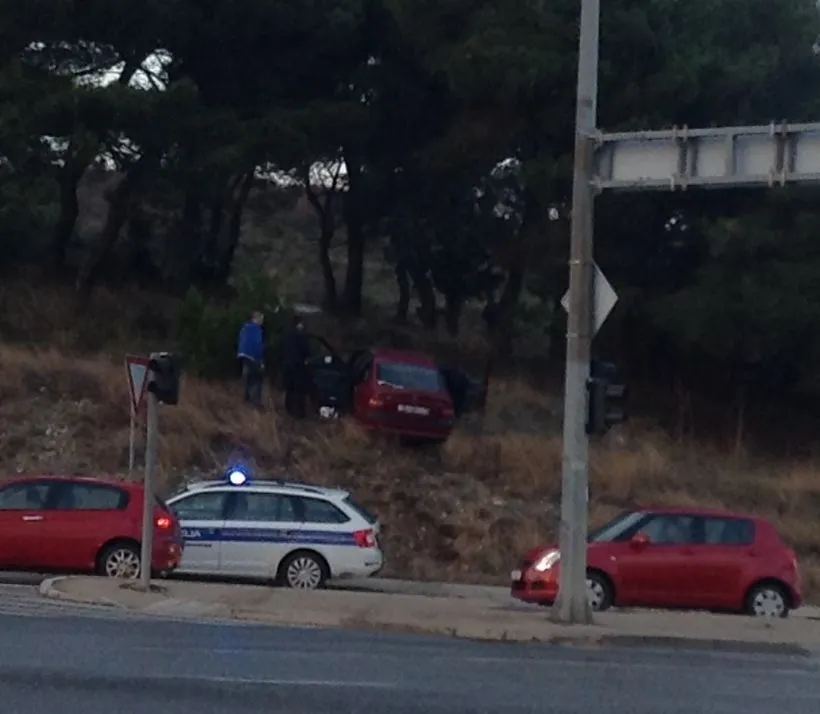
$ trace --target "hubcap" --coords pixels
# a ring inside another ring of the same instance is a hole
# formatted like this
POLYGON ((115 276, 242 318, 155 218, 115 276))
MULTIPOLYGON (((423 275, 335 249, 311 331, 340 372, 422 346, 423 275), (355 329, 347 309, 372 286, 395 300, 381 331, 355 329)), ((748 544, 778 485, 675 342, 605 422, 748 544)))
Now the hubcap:
POLYGON ((132 551, 124 548, 113 551, 108 557, 105 564, 105 572, 108 577, 126 579, 134 579, 138 577, 140 569, 140 557, 132 551))
POLYGON ((322 569, 318 562, 308 556, 299 557, 289 564, 286 573, 288 585, 293 588, 308 589, 316 589, 320 584, 322 577, 322 569))
POLYGON ((593 611, 598 611, 605 600, 605 593, 604 586, 598 581, 589 578, 586 580, 587 588, 587 594, 590 607, 593 611))
POLYGON ((758 617, 781 617, 786 609, 786 605, 783 595, 775 589, 766 588, 760 590, 755 594, 752 605, 754 615, 758 617))

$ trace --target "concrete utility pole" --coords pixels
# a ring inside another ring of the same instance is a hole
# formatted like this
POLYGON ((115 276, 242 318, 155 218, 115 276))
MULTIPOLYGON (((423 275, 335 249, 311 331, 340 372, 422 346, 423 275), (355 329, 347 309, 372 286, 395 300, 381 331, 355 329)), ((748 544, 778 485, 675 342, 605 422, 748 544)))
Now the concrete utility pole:
POLYGON ((146 591, 150 588, 154 523, 153 519, 155 506, 154 487, 158 450, 158 400, 156 395, 150 390, 147 395, 147 417, 144 480, 144 498, 141 545, 141 556, 140 587, 146 591))
POLYGON ((592 620, 586 592, 586 542, 588 499, 588 460, 589 440, 586 432, 587 392, 594 322, 595 269, 593 259, 594 212, 594 191, 593 187, 597 101, 600 0, 581 0, 579 55, 577 82, 576 126, 571 227, 569 298, 564 408, 561 516, 559 540, 561 571, 559 594, 553 610, 553 619, 566 623, 585 623, 592 620))

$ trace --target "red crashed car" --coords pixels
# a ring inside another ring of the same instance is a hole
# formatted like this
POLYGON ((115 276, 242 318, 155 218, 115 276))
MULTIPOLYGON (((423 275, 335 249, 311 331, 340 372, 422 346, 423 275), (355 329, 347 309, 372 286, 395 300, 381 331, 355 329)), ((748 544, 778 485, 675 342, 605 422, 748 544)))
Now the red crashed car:
POLYGON ((379 348, 355 351, 345 360, 323 340, 313 337, 320 345, 320 354, 307 361, 312 379, 312 400, 322 416, 333 416, 349 413, 365 428, 406 438, 439 441, 447 440, 459 416, 466 411, 482 407, 486 399, 486 379, 481 384, 459 370, 440 366, 429 356, 416 351, 379 348))
MULTIPOLYGON (((140 547, 144 490, 141 485, 97 478, 43 476, 14 478, 0 483, 0 569, 83 572, 128 579, 136 578, 140 570, 140 547)), ((160 574, 170 573, 180 564, 183 545, 179 523, 174 515, 161 500, 155 497, 152 570, 160 574)))
MULTIPOLYGON (((766 519, 728 512, 693 509, 649 508, 624 512, 588 537, 587 558, 587 585, 590 604, 593 610, 604 610, 614 605, 744 612, 754 616, 783 617, 802 604, 801 580, 795 553, 783 543, 774 527, 766 519)), ((511 575, 511 594, 520 600, 549 605, 557 598, 560 573, 560 556, 557 546, 542 546, 529 551, 511 575)))

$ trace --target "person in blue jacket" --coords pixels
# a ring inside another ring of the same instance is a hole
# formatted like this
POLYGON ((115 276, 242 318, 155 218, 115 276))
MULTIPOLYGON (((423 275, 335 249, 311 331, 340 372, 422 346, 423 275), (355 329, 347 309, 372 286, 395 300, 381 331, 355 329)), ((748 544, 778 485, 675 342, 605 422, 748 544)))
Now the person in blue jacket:
POLYGON ((252 313, 250 320, 243 325, 239 333, 237 347, 237 356, 241 363, 244 389, 244 400, 259 408, 262 408, 262 389, 264 378, 264 360, 265 344, 263 328, 264 315, 261 311, 257 310, 252 313))

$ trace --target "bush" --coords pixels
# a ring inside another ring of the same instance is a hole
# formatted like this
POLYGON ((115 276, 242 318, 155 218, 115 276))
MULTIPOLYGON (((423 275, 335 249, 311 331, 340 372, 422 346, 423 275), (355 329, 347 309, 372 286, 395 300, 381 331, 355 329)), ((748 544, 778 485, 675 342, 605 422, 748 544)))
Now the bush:
POLYGON ((265 315, 266 361, 272 365, 276 365, 281 333, 291 313, 279 296, 276 283, 265 274, 245 277, 238 283, 236 297, 227 303, 209 300, 199 291, 193 288, 188 291, 181 307, 178 326, 178 340, 185 362, 186 371, 197 376, 208 378, 223 378, 237 375, 238 369, 236 351, 238 334, 241 327, 249 318, 253 310, 262 310, 265 315))

